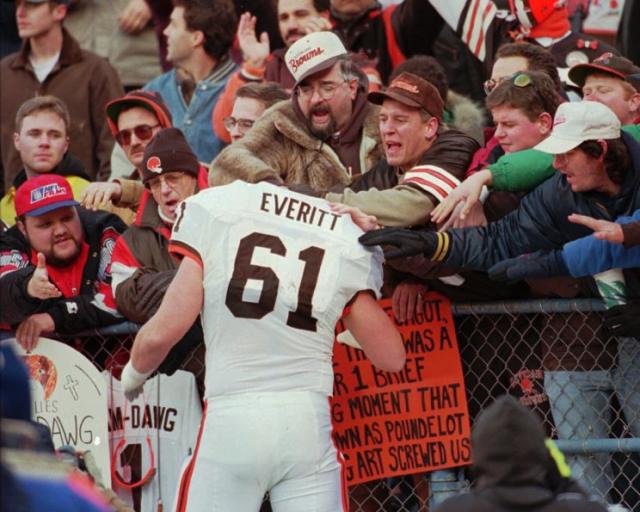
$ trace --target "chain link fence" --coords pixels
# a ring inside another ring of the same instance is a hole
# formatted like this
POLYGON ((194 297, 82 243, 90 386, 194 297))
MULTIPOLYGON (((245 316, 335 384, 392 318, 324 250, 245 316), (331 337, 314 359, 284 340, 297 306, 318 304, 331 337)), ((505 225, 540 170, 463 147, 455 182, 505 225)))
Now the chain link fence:
MULTIPOLYGON (((556 439, 565 453, 575 478, 590 492, 614 503, 622 503, 632 510, 640 512, 640 361, 640 343, 632 338, 611 338, 602 327, 602 301, 586 299, 582 300, 552 300, 457 304, 453 305, 471 420, 500 394, 511 393, 540 416, 550 437, 556 439)), ((436 503, 468 485, 469 477, 464 469, 380 480, 350 487, 350 505, 353 512, 408 511, 426 511, 436 503)), ((137 328, 135 324, 125 323, 69 340, 100 368, 121 366, 126 362, 137 328)), ((191 353, 181 367, 193 372, 202 393, 204 373, 204 351, 202 347, 191 353)))

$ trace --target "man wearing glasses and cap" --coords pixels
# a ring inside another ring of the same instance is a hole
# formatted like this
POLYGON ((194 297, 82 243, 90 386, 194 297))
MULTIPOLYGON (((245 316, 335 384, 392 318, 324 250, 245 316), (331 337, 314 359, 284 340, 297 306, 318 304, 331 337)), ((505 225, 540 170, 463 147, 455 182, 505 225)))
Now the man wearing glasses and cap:
MULTIPOLYGON (((113 276, 112 289, 118 309, 129 320, 140 323, 146 322, 155 312, 177 270, 176 260, 169 254, 168 248, 171 231, 176 218, 176 210, 181 201, 207 187, 207 170, 198 161, 181 131, 176 128, 159 129, 151 141, 146 143, 140 166, 144 189, 135 220, 117 241, 114 249, 111 271, 113 276)), ((183 338, 184 342, 177 344, 161 368, 164 373, 173 374, 190 350, 202 342, 202 329, 198 320, 183 338)))
POLYGON ((292 101, 281 103, 260 119, 242 140, 223 150, 212 163, 210 173, 210 185, 219 185, 229 183, 237 179, 253 182, 267 180, 280 184, 294 185, 307 185, 316 190, 327 190, 335 186, 348 184, 352 177, 365 171, 378 161, 381 155, 374 111, 366 100, 366 78, 347 56, 346 50, 337 36, 329 32, 316 32, 298 40, 287 50, 286 61, 296 80, 292 101))
POLYGON ((108 201, 121 206, 134 206, 138 204, 145 187, 139 181, 143 174, 143 158, 145 149, 155 134, 162 129, 172 127, 172 117, 169 110, 158 93, 141 90, 135 90, 108 103, 105 109, 109 128, 131 167, 130 179, 117 178, 109 182, 91 183, 81 196, 82 205, 93 210, 108 201))
MULTIPOLYGON (((330 200, 361 208, 366 213, 376 215, 383 225, 417 225, 425 220, 435 201, 418 186, 399 183, 396 175, 394 185, 389 182, 383 187, 362 183, 357 191, 343 190, 354 178, 372 168, 382 160, 385 153, 404 153, 410 151, 416 164, 426 151, 460 152, 455 158, 464 160, 459 167, 460 173, 464 172, 478 143, 458 132, 449 131, 464 140, 455 148, 449 143, 443 145, 439 134, 439 121, 442 117, 442 100, 434 86, 423 81, 426 89, 411 94, 427 101, 434 112, 425 111, 422 115, 434 119, 430 123, 431 128, 426 140, 418 143, 420 155, 413 157, 414 147, 409 148, 410 141, 397 141, 386 146, 380 142, 378 110, 367 101, 366 84, 360 72, 348 58, 346 50, 336 35, 329 32, 317 32, 300 39, 290 47, 285 58, 297 82, 291 102, 284 102, 267 112, 242 140, 225 149, 211 165, 209 179, 211 186, 226 184, 238 179, 251 182, 266 181, 305 189, 330 200), (341 193, 333 195, 327 192, 333 189, 341 193)), ((414 98, 410 109, 417 113, 425 106, 414 98)), ((450 189, 457 184, 457 178, 447 185, 450 189)), ((448 168, 445 173, 455 172, 448 168)))

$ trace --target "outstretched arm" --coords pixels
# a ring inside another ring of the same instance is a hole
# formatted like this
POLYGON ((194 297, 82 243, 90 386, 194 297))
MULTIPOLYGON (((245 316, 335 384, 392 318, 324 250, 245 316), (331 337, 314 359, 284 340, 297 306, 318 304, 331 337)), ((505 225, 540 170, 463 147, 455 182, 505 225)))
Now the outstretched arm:
POLYGON ((199 264, 189 258, 184 258, 181 263, 176 276, 169 287, 160 307, 156 313, 140 330, 135 339, 130 359, 123 372, 122 380, 124 391, 128 398, 134 398, 142 387, 146 379, 162 362, 171 349, 186 333, 193 324, 201 311, 204 297, 203 281, 203 271, 199 264))

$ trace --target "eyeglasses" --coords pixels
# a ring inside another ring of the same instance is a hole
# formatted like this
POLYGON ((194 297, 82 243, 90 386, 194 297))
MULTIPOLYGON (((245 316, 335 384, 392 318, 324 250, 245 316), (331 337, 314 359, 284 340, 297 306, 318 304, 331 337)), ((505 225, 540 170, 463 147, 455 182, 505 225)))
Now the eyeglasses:
POLYGON ((224 125, 226 129, 230 132, 237 125, 241 132, 245 132, 249 130, 254 124, 255 120, 245 119, 237 119, 232 116, 229 116, 224 119, 224 125))
POLYGON ((115 134, 115 138, 118 143, 122 146, 128 146, 131 142, 131 138, 133 132, 139 140, 144 141, 151 139, 153 135, 153 130, 160 125, 158 124, 151 126, 146 124, 136 125, 133 129, 126 129, 122 130, 115 134))
POLYGON ((149 180, 148 185, 151 190, 155 190, 160 188, 163 181, 168 187, 174 189, 177 187, 185 173, 186 172, 180 171, 175 171, 159 175, 149 180))
MULTIPOLYGON (((338 83, 326 82, 319 85, 317 90, 320 97, 324 100, 329 100, 334 96, 336 92, 339 87, 348 82, 344 80, 338 83)), ((313 86, 305 84, 297 86, 296 92, 300 97, 306 100, 310 99, 313 95, 316 90, 313 86)))
POLYGON ((486 95, 488 96, 506 77, 496 79, 490 78, 483 83, 483 88, 486 95))

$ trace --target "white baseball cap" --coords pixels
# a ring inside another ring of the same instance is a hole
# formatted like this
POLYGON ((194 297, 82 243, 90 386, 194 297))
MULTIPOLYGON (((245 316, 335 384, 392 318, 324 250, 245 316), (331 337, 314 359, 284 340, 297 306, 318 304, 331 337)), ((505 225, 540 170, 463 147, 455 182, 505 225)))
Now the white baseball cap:
POLYGON ((332 32, 324 31, 312 33, 294 42, 285 54, 285 59, 287 67, 295 79, 296 85, 310 75, 333 66, 339 57, 347 54, 346 49, 338 36, 332 32))
POLYGON ((551 154, 558 154, 568 152, 587 140, 610 139, 615 139, 620 137, 621 124, 618 118, 609 107, 601 103, 592 101, 564 102, 558 108, 555 115, 551 135, 533 148, 551 154))

